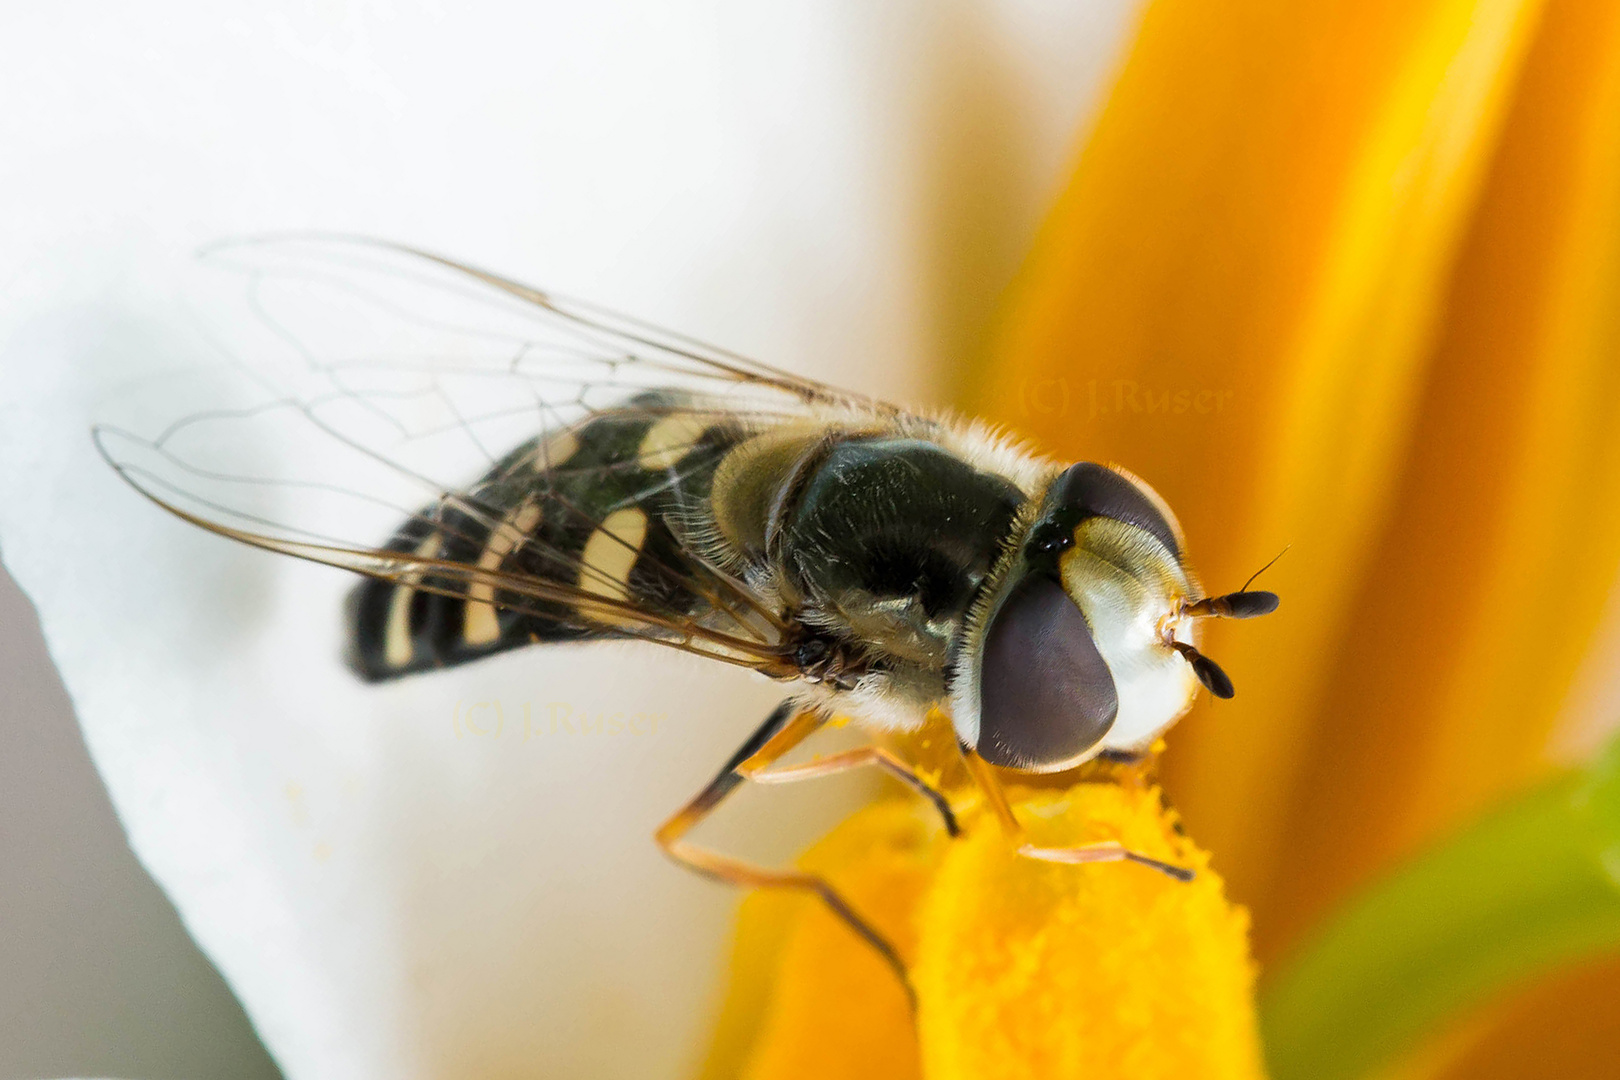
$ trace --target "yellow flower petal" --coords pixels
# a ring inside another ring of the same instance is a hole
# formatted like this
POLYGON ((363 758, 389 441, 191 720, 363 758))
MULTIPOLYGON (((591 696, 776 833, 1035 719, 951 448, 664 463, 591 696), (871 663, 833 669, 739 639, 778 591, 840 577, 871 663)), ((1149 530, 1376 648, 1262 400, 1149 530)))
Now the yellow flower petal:
POLYGON ((1372 873, 1548 770, 1547 744, 1620 565, 1620 179, 1620 9, 1607 0, 1552 3, 1543 19, 1451 284, 1447 310, 1419 408, 1421 423, 1402 465, 1402 485, 1356 601, 1360 631, 1346 636, 1315 723, 1316 766, 1302 774, 1301 796, 1289 816, 1290 870, 1275 896, 1272 938, 1291 937, 1372 873))
POLYGON ((1114 838, 1150 855, 1198 868, 1199 876, 1189 885, 1132 864, 1052 865, 1017 856, 992 819, 971 809, 963 816, 968 835, 951 842, 915 801, 888 800, 857 814, 813 850, 803 862, 821 870, 910 957, 920 1007, 915 1029, 894 978, 867 948, 816 904, 751 898, 743 926, 775 919, 788 926, 755 1041, 739 1055, 734 1015, 750 1007, 735 992, 728 1006, 731 1046, 716 1053, 706 1076, 741 1075, 751 1080, 925 1076, 929 1080, 1096 1077, 1249 1079, 1263 1076, 1254 1017, 1246 913, 1229 905, 1205 855, 1179 834, 1155 787, 1085 782, 1065 791, 1028 792, 1019 803, 1034 842, 1059 846, 1114 838))

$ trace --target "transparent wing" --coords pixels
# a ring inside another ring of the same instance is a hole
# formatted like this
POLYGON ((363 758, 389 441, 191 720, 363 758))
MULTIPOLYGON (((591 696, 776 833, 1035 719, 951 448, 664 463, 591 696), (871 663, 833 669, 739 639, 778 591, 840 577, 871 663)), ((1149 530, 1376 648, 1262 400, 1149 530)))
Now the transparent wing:
MULTIPOLYGON (((145 386, 137 423, 99 426, 94 434, 104 456, 139 490, 186 520, 240 541, 442 596, 486 598, 506 610, 578 621, 783 674, 786 629, 770 602, 716 566, 643 562, 637 570, 698 591, 708 604, 702 619, 680 617, 592 585, 613 571, 541 536, 514 535, 499 566, 478 558, 511 514, 509 490, 500 484, 515 446, 536 445, 528 467, 545 474, 550 448, 603 417, 685 418, 695 433, 722 422, 757 428, 828 412, 897 416, 893 407, 815 383, 667 331, 429 254, 375 241, 322 236, 230 242, 205 251, 197 320, 223 362, 145 386), (452 541, 429 549, 396 542, 432 529, 452 541)), ((551 514, 575 515, 588 527, 601 508, 570 503, 565 489, 541 486, 551 514)), ((665 471, 660 482, 678 486, 682 470, 704 466, 703 453, 665 471)), ((561 463, 554 473, 614 467, 561 463)))

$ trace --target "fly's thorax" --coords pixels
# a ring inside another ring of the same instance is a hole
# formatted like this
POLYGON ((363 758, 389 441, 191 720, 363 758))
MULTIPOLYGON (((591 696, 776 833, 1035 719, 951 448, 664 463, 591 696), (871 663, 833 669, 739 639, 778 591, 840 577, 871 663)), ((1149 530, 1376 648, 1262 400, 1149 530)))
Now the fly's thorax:
POLYGON ((948 647, 992 564, 1025 495, 1007 478, 982 470, 947 447, 904 431, 844 432, 821 443, 812 459, 794 471, 788 490, 773 507, 767 549, 787 593, 801 599, 800 618, 862 648, 876 664, 901 663, 930 668, 941 681, 948 647))
POLYGON ((1083 462, 1053 477, 1037 511, 1019 532, 980 593, 953 653, 950 703, 960 739, 993 764, 1034 773, 1071 768, 1106 749, 1135 749, 1146 745, 1190 706, 1198 680, 1172 643, 1191 628, 1181 613, 1194 588, 1183 562, 1182 534, 1164 504, 1145 484, 1120 470, 1083 462))

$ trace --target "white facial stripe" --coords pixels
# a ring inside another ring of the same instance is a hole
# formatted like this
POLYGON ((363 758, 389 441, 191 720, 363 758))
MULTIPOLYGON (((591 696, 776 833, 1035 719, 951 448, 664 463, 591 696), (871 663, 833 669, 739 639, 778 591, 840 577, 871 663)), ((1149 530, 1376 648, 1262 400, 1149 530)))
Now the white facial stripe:
MULTIPOLYGON (((1095 643, 1114 679, 1119 704, 1115 722, 1099 746, 1110 749, 1138 749, 1148 744, 1189 708, 1197 688, 1196 677, 1187 661, 1163 644, 1160 628, 1173 610, 1172 583, 1178 593, 1184 590, 1182 582, 1153 581, 1153 575, 1139 570, 1133 575, 1081 548, 1064 558, 1065 585, 1084 613, 1095 643)), ((1105 528, 1117 532, 1124 526, 1093 526, 1093 531, 1105 528)))
POLYGON ((573 431, 565 430, 542 442, 535 452, 533 463, 535 469, 542 472, 560 467, 570 460, 579 450, 579 442, 573 431))
MULTIPOLYGON (((496 528, 478 560, 478 569, 492 572, 500 569, 508 555, 531 534, 541 517, 541 506, 531 503, 520 507, 496 528)), ((484 645, 496 641, 500 634, 499 622, 493 602, 496 587, 490 582, 478 581, 470 587, 464 614, 463 640, 469 645, 484 645)))
POLYGON ((654 424, 644 437, 638 451, 638 463, 646 470, 660 470, 672 466, 688 453, 710 425, 702 419, 689 413, 675 413, 654 424))
MULTIPOLYGON (((630 506, 610 513, 586 544, 582 557, 583 566, 578 584, 582 591, 611 600, 624 601, 630 599, 628 579, 645 540, 648 528, 648 517, 642 510, 630 506)), ((593 620, 609 624, 630 622, 611 613, 581 609, 593 620)))
MULTIPOLYGON (((424 572, 423 567, 406 571, 390 598, 388 614, 385 624, 384 641, 384 655, 386 663, 393 667, 403 667, 412 660, 414 652, 410 628, 410 609, 416 592, 415 585, 420 582, 424 572)), ((413 552, 416 556, 427 559, 435 558, 440 552, 440 535, 435 533, 421 540, 413 552)))

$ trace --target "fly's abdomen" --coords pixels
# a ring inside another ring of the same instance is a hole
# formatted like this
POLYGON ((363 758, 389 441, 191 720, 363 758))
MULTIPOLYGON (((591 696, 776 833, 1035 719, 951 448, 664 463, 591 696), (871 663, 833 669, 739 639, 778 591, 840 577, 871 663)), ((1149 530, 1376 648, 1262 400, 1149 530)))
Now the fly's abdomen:
POLYGON ((371 681, 465 662, 522 645, 620 635, 631 620, 614 612, 638 611, 674 621, 701 617, 707 605, 699 567, 687 546, 687 524, 707 501, 716 467, 741 436, 722 413, 695 409, 676 395, 652 392, 562 433, 536 439, 512 452, 467 493, 447 497, 405 524, 385 547, 412 556, 405 573, 394 580, 367 580, 350 598, 350 664, 371 681))

